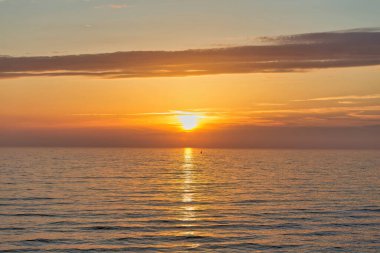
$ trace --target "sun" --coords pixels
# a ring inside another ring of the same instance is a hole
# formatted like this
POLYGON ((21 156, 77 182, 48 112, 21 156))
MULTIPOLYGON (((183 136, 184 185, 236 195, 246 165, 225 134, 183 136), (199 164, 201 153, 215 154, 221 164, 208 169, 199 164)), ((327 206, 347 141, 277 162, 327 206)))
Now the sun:
POLYGON ((189 113, 180 113, 182 114, 178 114, 177 117, 180 123, 182 128, 186 131, 190 131, 198 127, 201 116, 195 114, 189 113))

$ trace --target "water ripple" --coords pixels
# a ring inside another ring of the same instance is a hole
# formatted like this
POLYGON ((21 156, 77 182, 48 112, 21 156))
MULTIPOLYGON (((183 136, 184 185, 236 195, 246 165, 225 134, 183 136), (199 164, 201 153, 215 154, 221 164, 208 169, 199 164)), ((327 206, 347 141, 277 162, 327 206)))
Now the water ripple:
POLYGON ((380 252, 380 151, 298 150, 208 150, 202 154, 195 149, 0 149, 0 252, 189 252, 380 252))

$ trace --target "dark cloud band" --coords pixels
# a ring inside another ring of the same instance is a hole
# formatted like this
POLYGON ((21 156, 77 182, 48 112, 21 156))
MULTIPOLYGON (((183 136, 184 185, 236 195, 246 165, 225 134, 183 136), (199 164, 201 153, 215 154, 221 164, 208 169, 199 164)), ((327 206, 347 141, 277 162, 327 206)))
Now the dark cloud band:
POLYGON ((93 76, 109 78, 151 77, 170 76, 181 76, 215 74, 240 73, 287 72, 325 68, 363 66, 380 65, 380 32, 373 30, 364 30, 339 32, 304 34, 299 35, 264 38, 268 45, 262 45, 179 51, 141 51, 119 52, 103 54, 57 56, 47 57, 0 57, 0 78, 5 78, 35 76, 93 76))

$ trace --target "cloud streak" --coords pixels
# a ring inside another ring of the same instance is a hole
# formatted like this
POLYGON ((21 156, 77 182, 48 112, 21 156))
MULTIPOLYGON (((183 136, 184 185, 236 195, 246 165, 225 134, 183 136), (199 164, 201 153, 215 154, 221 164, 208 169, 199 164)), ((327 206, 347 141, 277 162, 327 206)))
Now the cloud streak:
POLYGON ((97 9, 104 8, 117 9, 121 9, 128 8, 128 5, 126 4, 110 4, 106 5, 99 5, 94 7, 97 9))
POLYGON ((269 44, 248 46, 177 51, 135 51, 98 54, 68 55, 63 56, 19 57, 0 57, 0 78, 28 77, 39 76, 88 76, 110 78, 157 77, 242 73, 290 72, 326 68, 363 66, 380 65, 380 33, 376 29, 368 30, 363 30, 340 32, 301 34, 299 35, 264 38, 269 44))
POLYGON ((374 99, 378 99, 380 98, 380 94, 373 94, 369 95, 356 95, 344 96, 326 97, 322 97, 306 99, 298 100, 292 100, 296 102, 309 101, 327 101, 346 100, 363 100, 374 99))

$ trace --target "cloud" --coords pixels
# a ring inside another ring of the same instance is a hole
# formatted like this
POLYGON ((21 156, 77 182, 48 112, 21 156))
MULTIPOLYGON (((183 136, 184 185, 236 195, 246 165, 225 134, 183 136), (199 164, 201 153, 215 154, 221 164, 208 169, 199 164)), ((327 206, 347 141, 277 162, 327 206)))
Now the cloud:
POLYGON ((261 106, 284 106, 287 104, 281 103, 258 103, 254 105, 261 106))
POLYGON ((137 119, 141 119, 143 123, 155 117, 159 118, 170 117, 185 113, 195 113, 201 116, 205 119, 205 127, 211 126, 211 129, 214 124, 225 124, 225 123, 238 125, 243 124, 266 126, 280 125, 285 126, 348 126, 362 126, 376 124, 380 125, 380 108, 379 104, 363 106, 354 106, 357 104, 344 104, 340 106, 303 108, 296 108, 283 105, 279 109, 277 105, 272 109, 264 109, 260 104, 252 108, 242 108, 228 111, 221 108, 218 110, 210 110, 196 111, 192 110, 180 111, 154 112, 123 114, 95 113, 88 113, 70 114, 80 120, 85 120, 98 119, 108 124, 116 119, 127 119, 131 122, 137 119))
POLYGON ((155 77, 243 73, 290 72, 326 68, 363 66, 380 65, 380 32, 371 30, 359 30, 342 32, 314 33, 266 38, 268 44, 260 45, 177 51, 140 51, 118 52, 102 54, 92 54, 57 56, 25 57, 0 57, 0 78, 44 76, 90 76, 108 78, 155 77))
MULTIPOLYGON (((323 97, 307 99, 297 100, 292 100, 296 102, 309 101, 328 101, 345 100, 365 100, 374 99, 378 99, 380 98, 380 94, 372 94, 368 95, 359 95, 343 96, 327 97, 323 97)), ((350 103, 350 101, 344 101, 346 103, 350 103)), ((343 103, 343 101, 342 102, 339 103, 343 103)))
POLYGON ((340 31, 331 32, 311 33, 291 35, 270 37, 262 37, 258 39, 263 42, 269 42, 277 44, 342 44, 349 43, 351 47, 360 46, 366 44, 370 44, 374 43, 379 40, 379 36, 380 28, 374 27, 376 28, 365 28, 355 29, 340 31))
POLYGON ((123 9, 129 7, 127 4, 110 4, 106 5, 99 5, 94 7, 94 8, 99 9, 103 8, 118 9, 123 9))
POLYGON ((126 8, 129 6, 126 4, 110 4, 109 7, 113 9, 119 9, 126 8))
POLYGON ((140 147, 181 147, 185 146, 200 147, 251 148, 380 148, 380 105, 362 107, 347 106, 320 108, 298 108, 260 109, 231 110, 203 108, 199 110, 173 111, 116 114, 108 113, 80 113, 48 118, 31 116, 5 115, 1 117, 3 123, 0 127, 0 146, 117 146, 140 147), (178 132, 177 126, 171 124, 167 117, 172 117, 185 112, 192 112, 204 116, 205 124, 196 131, 189 133, 178 132), (157 122, 148 126, 145 122, 157 122))

